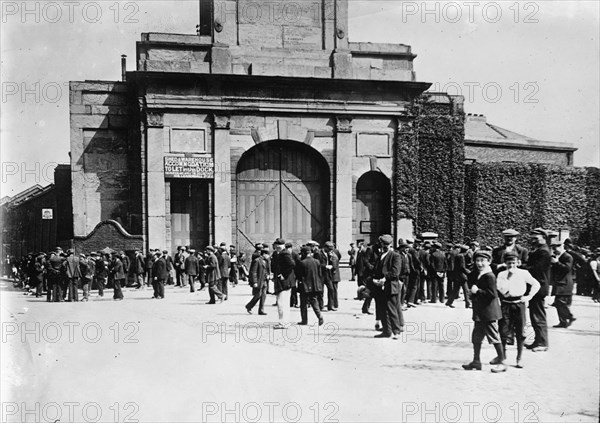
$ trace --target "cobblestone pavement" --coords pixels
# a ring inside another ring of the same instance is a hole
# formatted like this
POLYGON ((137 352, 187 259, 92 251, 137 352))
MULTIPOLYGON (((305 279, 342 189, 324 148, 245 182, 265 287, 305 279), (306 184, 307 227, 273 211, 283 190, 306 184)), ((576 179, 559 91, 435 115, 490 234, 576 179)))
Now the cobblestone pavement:
MULTIPOLYGON (((514 368, 516 348, 508 347, 508 372, 494 375, 487 364, 482 371, 464 371, 460 366, 473 358, 470 341, 471 314, 461 301, 454 310, 439 304, 427 304, 405 312, 406 330, 401 339, 374 339, 374 317, 360 313, 361 302, 354 300, 356 284, 346 281, 340 283, 340 310, 324 314, 326 324, 319 327, 309 309, 309 326, 292 325, 287 331, 272 328, 278 317, 273 296, 267 296, 267 316, 248 315, 243 307, 250 297, 250 288, 243 284, 230 289, 230 300, 218 305, 206 305, 208 291, 191 294, 187 288, 167 287, 165 300, 153 300, 151 290, 125 289, 125 301, 114 302, 110 291, 101 299, 94 291, 89 302, 50 304, 13 289, 11 283, 2 281, 2 421, 129 421, 152 422, 219 421, 299 421, 314 422, 349 421, 512 422, 599 421, 600 307, 586 297, 575 297, 572 308, 577 320, 569 329, 550 329, 550 350, 545 353, 524 352, 524 369, 514 368)), ((492 346, 484 345, 481 358, 486 363, 495 356, 492 346)), ((548 308, 549 326, 558 323, 555 309, 548 308)), ((292 309, 291 322, 300 321, 299 310, 292 309)))

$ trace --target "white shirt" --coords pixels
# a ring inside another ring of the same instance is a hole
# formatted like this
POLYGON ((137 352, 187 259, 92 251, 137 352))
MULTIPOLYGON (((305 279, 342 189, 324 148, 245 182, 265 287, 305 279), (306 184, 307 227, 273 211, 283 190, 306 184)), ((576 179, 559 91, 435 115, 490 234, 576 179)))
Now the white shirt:
POLYGON ((497 277, 497 290, 505 297, 519 297, 524 295, 527 289, 528 284, 532 285, 532 290, 530 294, 535 294, 539 289, 540 285, 538 281, 525 269, 516 268, 511 270, 506 270, 499 273, 497 277))

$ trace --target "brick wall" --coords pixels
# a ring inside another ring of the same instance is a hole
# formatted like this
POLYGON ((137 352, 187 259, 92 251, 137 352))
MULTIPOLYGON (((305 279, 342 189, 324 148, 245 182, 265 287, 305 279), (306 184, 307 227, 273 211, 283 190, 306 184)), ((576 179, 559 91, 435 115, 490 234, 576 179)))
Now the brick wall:
POLYGON ((84 237, 75 236, 73 245, 77 253, 88 253, 94 251, 98 251, 108 247, 118 251, 129 251, 143 248, 143 237, 130 235, 125 230, 118 222, 109 220, 99 223, 90 234, 84 237))
POLYGON ((550 164, 563 165, 571 165, 570 157, 570 153, 551 151, 535 150, 515 148, 487 147, 467 145, 465 147, 465 158, 468 160, 474 160, 478 162, 526 162, 550 164))

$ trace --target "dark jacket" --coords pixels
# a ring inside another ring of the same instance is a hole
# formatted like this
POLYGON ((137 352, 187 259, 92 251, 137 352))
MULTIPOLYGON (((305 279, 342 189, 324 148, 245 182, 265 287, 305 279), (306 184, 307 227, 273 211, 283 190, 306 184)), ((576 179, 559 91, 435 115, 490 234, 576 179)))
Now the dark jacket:
POLYGON ((540 284, 540 289, 533 298, 544 298, 548 295, 550 278, 551 256, 549 249, 547 245, 543 245, 538 248, 529 254, 527 265, 527 269, 530 273, 540 284))
POLYGON ((323 292, 323 280, 321 263, 313 257, 307 257, 298 264, 295 269, 296 276, 299 281, 299 289, 301 292, 312 293, 316 293, 323 292))
POLYGON ((164 280, 168 279, 168 276, 167 263, 164 257, 165 256, 162 256, 156 260, 153 265, 152 270, 152 275, 154 279, 161 280, 165 281, 164 280))
POLYGON ((416 249, 410 247, 407 252, 409 256, 410 260, 410 267, 411 265, 410 273, 413 274, 419 274, 421 271, 421 263, 419 258, 419 254, 416 249))
POLYGON ((551 264, 551 271, 553 286, 552 295, 561 295, 568 296, 573 294, 573 279, 572 275, 573 261, 572 255, 567 252, 563 252, 559 257, 557 262, 551 264))
POLYGON ((137 275, 140 275, 145 273, 145 265, 144 258, 141 254, 137 254, 135 260, 135 264, 133 269, 133 273, 137 275))
POLYGON ((231 262, 229 254, 225 251, 222 251, 218 259, 221 278, 229 277, 230 268, 231 262))
POLYGON ((274 291, 276 294, 280 292, 296 286, 296 279, 294 271, 295 266, 295 262, 291 254, 285 250, 273 256, 273 269, 278 269, 276 274, 274 270, 274 291))
POLYGON ((366 247, 364 251, 360 250, 357 253, 356 262, 355 266, 356 272, 359 277, 365 277, 370 276, 374 267, 375 258, 372 250, 370 247, 366 247))
POLYGON ((392 250, 390 250, 382 259, 380 255, 375 264, 373 278, 376 279, 380 279, 385 278, 384 293, 389 296, 398 294, 400 290, 399 276, 402 264, 401 263, 401 259, 398 253, 392 250))
POLYGON ((186 259, 185 257, 184 265, 184 269, 186 274, 188 275, 195 276, 199 274, 199 263, 198 259, 194 254, 190 254, 186 259))
POLYGON ((80 264, 79 257, 73 255, 69 255, 66 259, 63 264, 64 270, 66 277, 72 279, 76 279, 81 277, 80 264))
POLYGON ((213 284, 217 282, 217 281, 221 279, 221 273, 220 273, 218 260, 216 256, 213 252, 209 252, 206 261, 206 266, 208 266, 206 269, 206 279, 209 284, 213 284))
MULTIPOLYGON (((491 267, 495 274, 497 274, 505 268, 504 263, 504 254, 506 251, 506 245, 502 245, 493 249, 492 254, 492 262, 491 267)), ((529 253, 527 249, 519 245, 515 245, 514 251, 517 255, 521 263, 521 267, 526 265, 528 259, 529 253)))
POLYGON ((125 279, 125 274, 122 262, 121 262, 120 258, 119 258, 115 256, 112 260, 111 264, 110 265, 110 273, 114 280, 118 280, 125 279))
POLYGON ((454 266, 455 280, 461 283, 466 282, 470 271, 467 269, 465 257, 466 257, 466 253, 460 253, 455 256, 454 266))
POLYGON ((327 257, 327 261, 326 265, 330 265, 333 267, 330 269, 325 269, 325 276, 328 281, 335 282, 339 282, 341 278, 340 279, 339 263, 339 259, 336 253, 332 250, 332 251, 328 252, 326 256, 327 257))
POLYGON ((436 272, 446 272, 446 258, 444 253, 440 250, 437 249, 429 254, 429 266, 431 271, 436 272))
POLYGON ((261 289, 266 286, 268 279, 269 272, 267 262, 260 256, 253 260, 250 270, 250 282, 253 287, 260 290, 261 289), (256 287, 253 285, 257 285, 256 287))
POLYGON ((473 313, 473 321, 479 321, 483 322, 494 321, 501 319, 502 315, 497 289, 495 276, 492 271, 483 275, 477 280, 478 272, 474 271, 469 276, 469 286, 477 285, 479 289, 475 294, 471 294, 473 313))

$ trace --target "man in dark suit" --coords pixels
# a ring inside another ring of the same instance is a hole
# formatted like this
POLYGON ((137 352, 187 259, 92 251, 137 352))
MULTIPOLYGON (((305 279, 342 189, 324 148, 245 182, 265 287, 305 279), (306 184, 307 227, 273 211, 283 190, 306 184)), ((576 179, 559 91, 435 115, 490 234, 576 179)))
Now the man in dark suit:
POLYGON ((216 256, 214 247, 210 246, 206 246, 206 257, 204 266, 206 273, 206 280, 209 286, 209 295, 210 299, 207 304, 214 304, 216 303, 215 299, 218 298, 220 303, 222 303, 225 296, 220 290, 219 284, 220 286, 221 275, 218 260, 216 256))
POLYGON ((125 274, 122 262, 117 252, 112 252, 112 260, 110 264, 109 270, 109 274, 112 280, 113 284, 114 291, 113 295, 113 299, 117 301, 123 300, 122 285, 121 285, 125 278, 125 274))
POLYGON ((324 275, 325 277, 325 283, 328 289, 327 298, 327 311, 337 311, 338 307, 338 294, 337 292, 340 279, 339 263, 339 259, 334 250, 334 243, 328 240, 325 244, 325 248, 326 262, 324 275))
POLYGON ((261 250, 261 255, 255 258, 252 262, 250 269, 250 284, 252 287, 252 291, 253 297, 245 307, 248 313, 251 314, 253 308, 258 301, 259 307, 258 315, 266 315, 264 308, 266 297, 268 281, 271 276, 268 264, 269 250, 261 250))
POLYGON ((155 254, 155 259, 154 264, 152 270, 154 286, 154 294, 153 298, 158 299, 164 299, 164 287, 168 277, 167 263, 165 257, 161 251, 157 250, 155 254))
POLYGON ((292 286, 296 285, 295 271, 294 273, 295 264, 294 260, 290 252, 285 249, 285 240, 279 238, 274 242, 277 249, 277 254, 273 254, 271 265, 273 270, 274 290, 277 300, 277 305, 279 318, 279 322, 274 327, 274 329, 287 329, 289 326, 289 309, 291 290, 292 286))
POLYGON ((379 296, 376 297, 376 307, 380 309, 382 319, 383 329, 382 333, 375 336, 377 338, 389 338, 398 339, 398 335, 403 331, 403 319, 401 309, 399 305, 401 289, 401 286, 398 278, 401 270, 401 259, 398 253, 392 249, 393 238, 387 234, 379 237, 379 242, 382 249, 382 253, 378 258, 374 266, 373 281, 377 289, 381 291, 379 296))
POLYGON ((492 252, 492 263, 491 267, 496 275, 506 268, 504 258, 504 254, 507 252, 513 252, 518 255, 518 267, 524 266, 528 260, 528 250, 525 248, 517 244, 516 241, 519 235, 519 232, 513 229, 507 229, 502 232, 504 240, 504 244, 495 248, 492 252))
POLYGON ((421 246, 418 252, 419 261, 421 265, 421 270, 420 275, 419 286, 417 290, 417 296, 415 304, 419 304, 431 299, 431 280, 429 276, 429 256, 431 248, 431 241, 424 241, 421 246), (427 291, 425 294, 425 290, 427 291))
POLYGON ((438 242, 434 242, 429 255, 429 277, 431 281, 431 303, 436 303, 439 295, 439 300, 443 303, 445 298, 444 285, 444 278, 446 270, 446 258, 444 253, 442 250, 442 245, 438 242))
POLYGON ((195 292, 195 281, 199 272, 199 261, 195 253, 195 249, 190 249, 190 253, 184 260, 184 270, 186 277, 190 287, 190 292, 195 292))
POLYGON ((399 278, 400 288, 401 292, 399 305, 403 311, 407 310, 404 304, 406 300, 407 287, 411 270, 410 258, 408 252, 409 244, 404 241, 405 240, 400 239, 398 245, 398 251, 400 258, 401 262, 401 266, 399 274, 399 278))
MULTIPOLYGON (((355 264, 357 281, 359 287, 359 291, 366 288, 368 280, 371 276, 375 261, 372 249, 362 240, 357 241, 359 248, 356 255, 356 266, 355 264)), ((362 308, 362 314, 372 314, 369 310, 372 298, 369 294, 364 300, 362 308)), ((356 298, 360 299, 360 295, 356 298)))
POLYGON ((567 328, 577 319, 571 314, 570 307, 572 301, 573 289, 573 280, 572 273, 574 261, 572 255, 565 251, 563 244, 559 241, 554 241, 551 245, 553 251, 553 255, 551 259, 551 272, 553 284, 552 296, 555 296, 554 305, 557 311, 560 324, 553 326, 557 328, 567 328))
POLYGON ((453 282, 452 291, 449 292, 448 299, 445 305, 451 308, 454 308, 453 302, 458 298, 461 287, 462 287, 465 300, 465 307, 470 309, 470 299, 467 284, 467 279, 470 272, 467 268, 465 262, 465 256, 469 247, 465 245, 459 245, 459 252, 454 256, 453 275, 452 274, 453 282))
POLYGON ((298 289, 300 293, 300 301, 301 321, 297 324, 302 325, 308 325, 308 305, 310 304, 317 318, 320 326, 324 323, 318 302, 318 296, 323 290, 323 283, 321 262, 313 257, 312 250, 308 247, 302 247, 301 256, 304 257, 298 264, 295 269, 296 276, 298 283, 298 289))
POLYGON ((504 362, 504 353, 499 332, 498 321, 502 318, 502 314, 496 284, 496 278, 490 266, 491 260, 491 252, 487 250, 479 250, 474 255, 476 271, 471 272, 469 279, 469 285, 472 293, 473 311, 473 317, 474 325, 472 335, 472 339, 474 354, 473 361, 462 366, 465 370, 482 370, 480 355, 483 338, 487 338, 488 342, 493 344, 498 356, 491 362, 496 366, 490 370, 495 373, 507 371, 504 362))
POLYGON ((529 302, 530 320, 535 333, 535 338, 534 342, 526 347, 535 352, 540 352, 547 351, 548 347, 548 336, 545 306, 545 299, 548 294, 549 287, 551 260, 551 255, 546 241, 547 233, 543 228, 536 228, 531 233, 530 239, 534 250, 529 254, 526 268, 530 273, 540 284, 540 289, 536 294, 529 302))
POLYGON ((63 264, 63 272, 67 279, 67 283, 68 297, 67 301, 72 302, 70 301, 78 302, 78 287, 81 276, 79 257, 75 256, 73 248, 67 251, 67 257, 63 264))
POLYGON ((408 279, 407 296, 407 307, 416 307, 416 300, 419 288, 419 281, 421 270, 421 265, 418 254, 417 250, 413 247, 414 243, 413 239, 408 238, 406 242, 409 246, 407 252, 409 258, 410 270, 408 279))
POLYGON ((227 300, 228 296, 229 278, 230 269, 231 263, 231 259, 227 249, 227 243, 221 243, 219 249, 220 253, 218 257, 219 265, 219 269, 221 276, 220 285, 219 287, 224 296, 224 300, 227 300))

